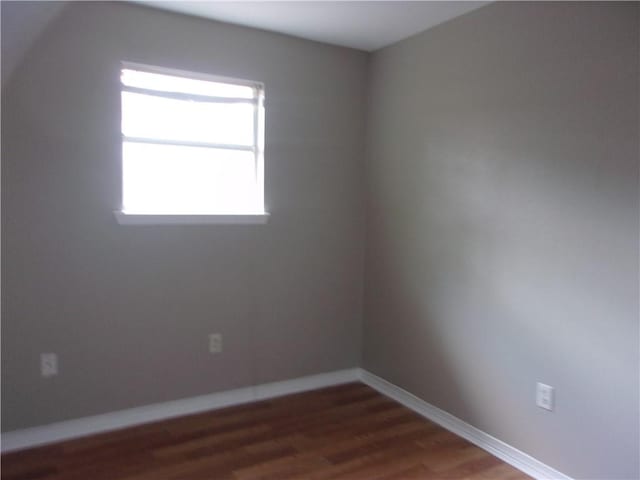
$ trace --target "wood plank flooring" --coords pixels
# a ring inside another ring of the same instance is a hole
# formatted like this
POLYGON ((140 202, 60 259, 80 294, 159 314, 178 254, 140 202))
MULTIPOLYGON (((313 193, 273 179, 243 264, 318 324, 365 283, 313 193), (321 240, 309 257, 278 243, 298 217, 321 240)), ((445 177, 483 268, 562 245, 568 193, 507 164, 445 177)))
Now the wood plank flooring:
POLYGON ((353 383, 205 413, 188 416, 3 455, 1 459, 1 479, 6 480, 160 480, 349 479, 385 480, 413 479, 521 480, 529 477, 466 441, 428 421, 363 384, 353 383))

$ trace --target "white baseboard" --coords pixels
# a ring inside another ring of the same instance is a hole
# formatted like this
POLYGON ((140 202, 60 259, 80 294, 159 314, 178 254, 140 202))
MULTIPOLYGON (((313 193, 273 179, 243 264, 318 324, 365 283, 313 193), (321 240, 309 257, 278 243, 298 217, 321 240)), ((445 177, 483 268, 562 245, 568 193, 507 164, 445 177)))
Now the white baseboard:
POLYGON ((150 405, 10 432, 1 434, 1 453, 24 449, 60 441, 190 414, 326 387, 360 380, 381 393, 476 445, 538 480, 573 480, 567 476, 530 456, 417 397, 397 386, 363 369, 354 368, 248 387, 168 402, 150 405))
POLYGON ((87 417, 4 433, 1 436, 1 449, 2 453, 24 449, 60 441, 166 419, 281 396, 355 381, 359 380, 360 369, 354 368, 259 385, 168 402, 149 405, 93 416, 87 417))
POLYGON ((430 404, 397 386, 373 374, 361 369, 360 374, 361 381, 388 397, 398 402, 426 418, 476 445, 525 473, 539 480, 572 480, 571 478, 517 449, 476 428, 452 415, 430 404))

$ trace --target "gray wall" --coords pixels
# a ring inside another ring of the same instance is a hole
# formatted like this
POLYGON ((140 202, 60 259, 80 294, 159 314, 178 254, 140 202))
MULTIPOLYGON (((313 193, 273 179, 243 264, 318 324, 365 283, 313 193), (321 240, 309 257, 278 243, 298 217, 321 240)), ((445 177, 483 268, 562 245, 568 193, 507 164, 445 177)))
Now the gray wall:
POLYGON ((119 3, 105 4, 91 2, 70 4, 42 36, 2 90, 2 427, 5 431, 156 402, 356 366, 360 359, 364 199, 362 174, 365 53, 119 3), (119 81, 120 60, 264 81, 267 95, 266 200, 272 216, 266 226, 118 226, 113 215, 121 196, 119 81), (39 353, 58 352, 61 375, 45 380, 39 375, 39 353), (207 352, 207 333, 223 332, 225 353, 214 357, 207 352))
POLYGON ((367 55, 283 36, 120 4, 74 3, 52 24, 2 90, 2 426, 5 431, 134 406, 359 365, 365 198, 368 224, 363 366, 575 478, 638 478, 638 196, 639 16, 637 4, 493 4, 372 55, 367 76, 367 55), (120 203, 119 98, 118 70, 121 59, 262 81, 267 85, 267 147, 266 196, 271 219, 265 226, 119 226, 111 213, 120 203), (534 407, 535 381, 556 386, 557 404, 553 414, 534 407), (62 374, 44 381, 39 375, 39 352, 58 352, 62 374), (223 332, 226 351, 218 357, 207 354, 206 334, 223 332), (368 165, 363 164, 364 88, 369 80, 368 165), (370 187, 365 195, 363 173, 370 187))
POLYGON ((575 478, 638 478, 639 425, 638 278, 639 27, 638 4, 526 3, 496 3, 373 54, 370 70, 368 239, 365 282, 364 367, 424 399, 575 478), (553 413, 537 408, 533 401, 536 381, 556 386, 557 404, 553 413))

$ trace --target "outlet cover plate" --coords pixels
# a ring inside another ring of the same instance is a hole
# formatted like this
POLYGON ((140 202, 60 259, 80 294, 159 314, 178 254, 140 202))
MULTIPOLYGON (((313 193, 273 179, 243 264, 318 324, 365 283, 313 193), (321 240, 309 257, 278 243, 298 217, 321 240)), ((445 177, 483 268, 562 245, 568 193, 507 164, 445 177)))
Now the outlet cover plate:
POLYGON ((551 411, 553 411, 554 407, 554 387, 538 382, 536 386, 536 405, 541 408, 551 411))
POLYGON ((220 353, 222 352, 223 345, 222 342, 222 334, 218 333, 214 334, 210 334, 209 337, 209 352, 213 354, 220 353))
POLYGON ((56 353, 42 353, 40 357, 41 375, 44 377, 49 377, 54 376, 58 374, 58 361, 56 353))

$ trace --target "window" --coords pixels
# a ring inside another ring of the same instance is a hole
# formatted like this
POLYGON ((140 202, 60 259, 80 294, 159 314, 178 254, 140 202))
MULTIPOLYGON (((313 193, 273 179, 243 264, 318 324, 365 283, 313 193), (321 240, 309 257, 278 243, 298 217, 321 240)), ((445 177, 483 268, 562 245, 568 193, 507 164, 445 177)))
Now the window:
POLYGON ((264 89, 261 83, 214 77, 130 64, 125 64, 121 70, 122 134, 122 211, 116 215, 121 223, 164 223, 205 223, 222 219, 253 222, 265 217, 263 200, 264 100, 264 89))

